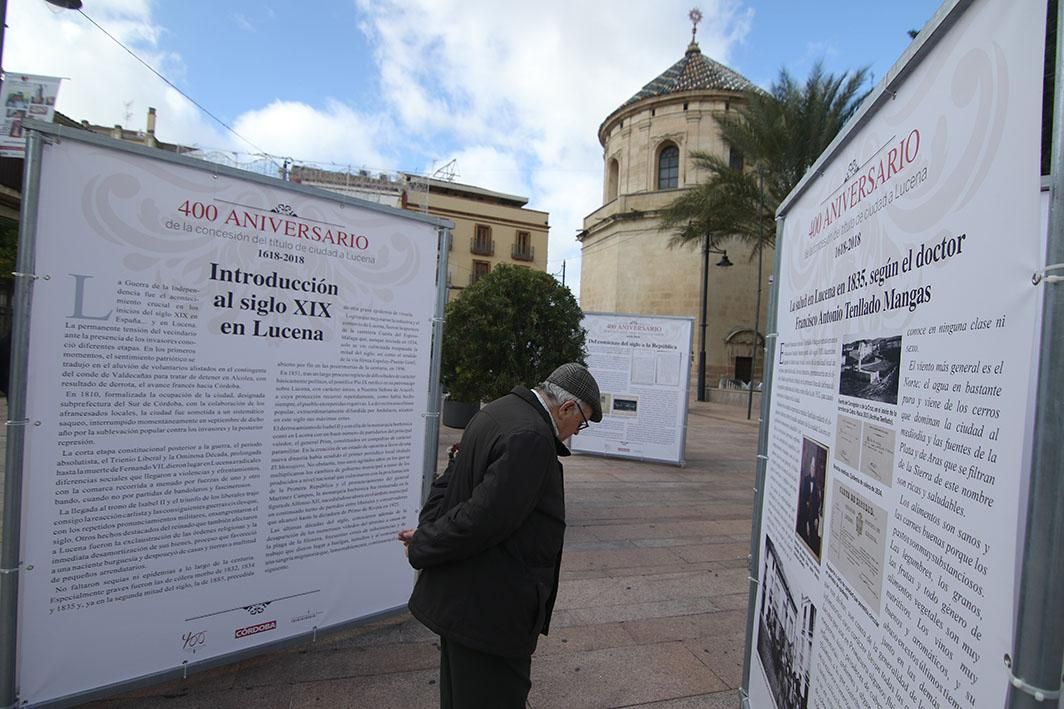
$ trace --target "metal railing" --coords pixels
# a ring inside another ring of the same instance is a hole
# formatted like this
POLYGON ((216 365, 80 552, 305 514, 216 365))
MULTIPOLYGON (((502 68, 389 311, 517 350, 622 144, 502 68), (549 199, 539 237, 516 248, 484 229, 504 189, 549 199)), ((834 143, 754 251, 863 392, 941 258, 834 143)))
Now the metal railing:
POLYGON ((493 239, 488 239, 473 237, 471 237, 470 246, 471 253, 478 255, 493 256, 495 249, 495 243, 493 239))
POLYGON ((534 246, 528 245, 514 244, 511 251, 511 256, 514 260, 525 261, 534 261, 534 246))

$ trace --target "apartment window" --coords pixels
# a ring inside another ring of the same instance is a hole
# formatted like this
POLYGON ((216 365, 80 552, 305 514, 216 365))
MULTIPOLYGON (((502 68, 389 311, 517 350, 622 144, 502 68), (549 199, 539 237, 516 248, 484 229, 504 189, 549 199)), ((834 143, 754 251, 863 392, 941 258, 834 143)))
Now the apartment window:
POLYGON ((531 236, 530 232, 524 231, 517 231, 515 241, 511 255, 514 260, 525 261, 531 261, 534 257, 534 249, 531 242, 531 236))
POLYGON ((677 146, 672 144, 668 144, 660 151, 658 161, 658 166, 657 189, 661 190, 666 189, 672 189, 678 187, 679 155, 679 150, 677 146))
POLYGON ((470 281, 470 285, 472 285, 490 272, 491 268, 490 262, 474 260, 473 263, 473 270, 470 281))
POLYGON ((478 255, 483 255, 490 256, 494 255, 494 245, 491 227, 487 225, 477 224, 474 228, 474 235, 471 244, 471 252, 478 255))

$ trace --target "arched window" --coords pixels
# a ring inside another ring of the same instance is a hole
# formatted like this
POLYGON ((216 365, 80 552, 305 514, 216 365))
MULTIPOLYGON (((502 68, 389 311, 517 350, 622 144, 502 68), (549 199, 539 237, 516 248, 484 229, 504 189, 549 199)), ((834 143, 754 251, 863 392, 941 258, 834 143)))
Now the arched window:
POLYGON ((658 190, 678 188, 679 160, 679 150, 677 146, 673 144, 667 144, 660 152, 658 157, 657 186, 658 190))
POLYGON ((617 159, 613 158, 608 161, 607 170, 606 197, 606 202, 616 199, 618 194, 619 172, 619 164, 617 159))
POLYGON ((731 169, 741 173, 744 168, 744 158, 742 152, 734 147, 729 147, 729 165, 731 169))

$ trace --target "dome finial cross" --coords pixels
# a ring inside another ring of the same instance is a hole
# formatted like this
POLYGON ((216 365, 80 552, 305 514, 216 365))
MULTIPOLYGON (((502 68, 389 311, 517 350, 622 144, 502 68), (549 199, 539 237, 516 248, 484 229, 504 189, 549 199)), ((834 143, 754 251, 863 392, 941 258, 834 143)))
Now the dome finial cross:
POLYGON ((697 30, 697 26, 703 18, 702 12, 696 7, 689 12, 689 18, 692 23, 692 43, 694 43, 697 30))

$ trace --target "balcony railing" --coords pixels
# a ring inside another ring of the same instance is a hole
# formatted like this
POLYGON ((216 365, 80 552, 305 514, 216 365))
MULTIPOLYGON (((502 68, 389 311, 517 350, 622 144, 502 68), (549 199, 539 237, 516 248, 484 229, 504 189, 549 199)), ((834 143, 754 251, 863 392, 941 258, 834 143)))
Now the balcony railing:
POLYGON ((472 254, 487 256, 494 256, 495 244, 494 239, 477 239, 476 237, 472 237, 470 243, 470 250, 472 254))
POLYGON ((514 244, 512 248, 511 255, 514 260, 523 261, 534 261, 534 246, 528 245, 514 244))

